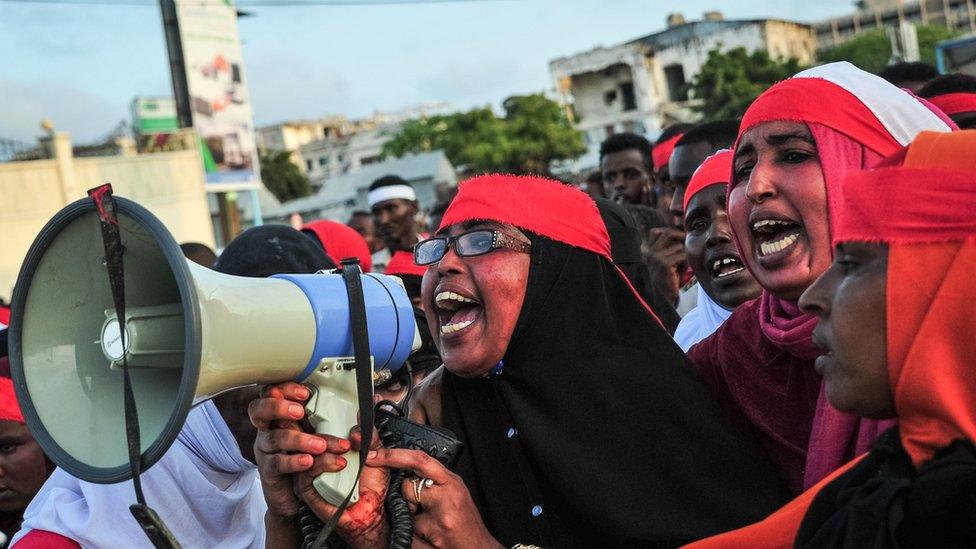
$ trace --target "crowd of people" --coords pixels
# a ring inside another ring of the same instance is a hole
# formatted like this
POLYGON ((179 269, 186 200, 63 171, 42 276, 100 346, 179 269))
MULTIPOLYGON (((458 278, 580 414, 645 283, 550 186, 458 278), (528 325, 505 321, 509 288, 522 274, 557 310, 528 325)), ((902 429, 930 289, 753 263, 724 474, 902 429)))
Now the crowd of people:
MULTIPOLYGON (((976 377, 969 362, 976 354, 975 291, 967 278, 976 266, 976 79, 962 74, 939 75, 918 64, 899 64, 876 76, 842 62, 808 69, 767 89, 739 119, 668 126, 654 142, 628 133, 610 135, 601 146, 599 171, 579 184, 531 175, 482 174, 461 182, 453 199, 423 212, 410 182, 391 174, 368 188, 369 211, 355 211, 347 223, 325 220, 250 228, 218 254, 201 244, 183 244, 187 258, 224 274, 253 277, 318 272, 354 256, 365 270, 399 276, 414 306, 422 344, 396 374, 376 379, 376 398, 396 405, 415 423, 446 430, 464 444, 458 461, 450 468, 421 450, 384 447, 374 435, 360 480, 360 499, 341 513, 317 494, 311 479, 346 467, 345 453, 360 450, 364 438, 358 426, 346 438, 315 434, 302 428, 309 391, 297 382, 229 391, 193 409, 173 448, 141 477, 151 504, 184 547, 302 547, 308 518, 337 522, 330 546, 385 547, 391 543, 391 519, 385 504, 395 470, 407 473, 400 489, 410 509, 414 547, 976 547, 976 377)), ((14 397, 6 358, 0 358, 0 538, 18 549, 150 546, 128 511, 132 484, 101 485, 84 482, 53 466, 32 438, 14 397)), ((6 333, 0 330, 0 352, 6 356, 6 333)))

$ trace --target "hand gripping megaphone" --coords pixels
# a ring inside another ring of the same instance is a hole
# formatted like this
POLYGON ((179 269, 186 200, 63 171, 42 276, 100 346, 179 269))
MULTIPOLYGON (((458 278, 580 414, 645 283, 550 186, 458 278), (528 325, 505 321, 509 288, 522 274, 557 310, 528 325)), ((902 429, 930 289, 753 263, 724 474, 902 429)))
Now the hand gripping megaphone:
MULTIPOLYGON (((10 361, 15 390, 29 428, 48 456, 69 473, 88 482, 113 483, 132 478, 124 415, 122 358, 126 359, 138 419, 140 462, 144 470, 158 461, 175 440, 192 405, 230 388, 295 380, 306 384, 314 393, 307 406, 308 417, 318 433, 346 437, 357 421, 359 406, 349 302, 342 274, 286 274, 260 279, 224 275, 186 261, 173 237, 155 216, 131 200, 114 199, 124 259, 125 322, 120 322, 114 311, 98 211, 92 200, 79 200, 62 209, 44 227, 29 250, 13 292, 10 334, 10 361)), ((396 371, 419 342, 411 303, 402 287, 394 277, 372 274, 361 276, 370 348, 375 372, 396 371)), ((344 471, 324 474, 314 481, 315 488, 328 501, 338 506, 350 492, 356 502, 359 456, 350 451, 344 471)))

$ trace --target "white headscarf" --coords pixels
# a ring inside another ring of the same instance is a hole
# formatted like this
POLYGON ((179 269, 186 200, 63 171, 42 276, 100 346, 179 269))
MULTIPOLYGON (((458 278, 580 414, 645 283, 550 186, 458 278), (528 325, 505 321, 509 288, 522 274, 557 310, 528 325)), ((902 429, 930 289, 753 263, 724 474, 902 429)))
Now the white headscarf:
POLYGON ((699 283, 697 289, 698 294, 697 306, 682 318, 675 332, 674 339, 682 350, 686 352, 697 343, 714 333, 731 315, 732 311, 726 309, 714 301, 703 289, 699 283))
MULTIPOLYGON (((263 548, 265 539, 264 515, 267 509, 256 468, 242 456, 232 434, 212 402, 207 401, 190 411, 187 421, 173 445, 159 461, 141 476, 148 505, 156 511, 180 543, 186 548, 263 548)), ((115 484, 96 484, 80 481, 58 467, 26 509, 21 531, 13 538, 13 545, 30 530, 45 530, 70 538, 84 547, 152 548, 151 544, 128 510, 135 500, 132 481, 115 484)))

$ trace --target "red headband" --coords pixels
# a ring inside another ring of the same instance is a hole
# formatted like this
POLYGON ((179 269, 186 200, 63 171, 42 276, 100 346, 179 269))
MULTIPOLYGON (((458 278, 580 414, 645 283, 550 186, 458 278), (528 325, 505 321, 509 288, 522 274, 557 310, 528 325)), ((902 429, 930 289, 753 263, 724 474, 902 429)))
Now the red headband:
POLYGON ((746 112, 740 126, 739 141, 745 132, 763 123, 774 121, 791 121, 821 124, 847 136, 884 157, 902 147, 878 119, 872 111, 854 95, 842 87, 822 78, 792 78, 775 84, 753 102, 746 112))
POLYGON ((662 168, 667 166, 676 144, 679 139, 685 134, 680 133, 652 147, 652 156, 655 172, 659 172, 662 168))
POLYGON ((419 266, 414 263, 412 252, 400 250, 393 254, 385 269, 384 273, 388 275, 407 275, 423 277, 427 270, 427 266, 419 266))
POLYGON ((840 200, 833 235, 833 243, 850 241, 918 243, 962 240, 976 236, 976 167, 971 155, 957 158, 958 152, 976 147, 976 130, 950 133, 923 132, 905 152, 894 156, 903 160, 893 166, 888 161, 876 169, 852 173, 840 187, 840 200))
POLYGON ((723 149, 708 157, 695 171, 687 186, 684 197, 683 210, 687 212, 690 201, 693 196, 705 188, 714 184, 720 184, 727 185, 731 177, 733 152, 728 149, 723 149))
POLYGON ((948 115, 953 115, 966 112, 976 112, 976 93, 949 93, 928 98, 926 99, 948 115))
POLYGON ((537 176, 519 176, 494 174, 475 177, 460 184, 458 193, 444 214, 439 231, 453 225, 475 220, 493 221, 510 224, 545 237, 597 254, 611 260, 609 236, 595 203, 589 196, 577 188, 537 176))
POLYGON ((19 406, 14 392, 12 380, 10 378, 0 377, 0 421, 12 421, 20 423, 25 423, 22 413, 19 406))

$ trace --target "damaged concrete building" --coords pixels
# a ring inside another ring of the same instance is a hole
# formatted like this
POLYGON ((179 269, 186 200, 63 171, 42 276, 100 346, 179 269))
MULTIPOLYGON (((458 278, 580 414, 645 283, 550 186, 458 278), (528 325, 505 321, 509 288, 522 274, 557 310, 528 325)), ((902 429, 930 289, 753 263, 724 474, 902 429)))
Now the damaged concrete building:
POLYGON ((693 98, 689 96, 687 84, 697 75, 709 52, 715 49, 728 50, 743 46, 747 51, 766 50, 776 59, 796 58, 803 64, 810 64, 815 60, 816 39, 810 25, 774 19, 725 20, 721 12, 706 12, 701 21, 686 21, 681 14, 669 14, 666 29, 619 45, 598 48, 550 61, 550 71, 558 96, 577 128, 585 134, 589 152, 582 160, 583 167, 596 164, 593 159, 601 141, 614 132, 634 132, 654 138, 669 124, 681 121, 694 121, 693 98))

